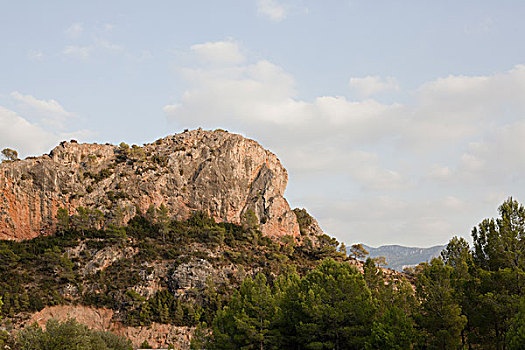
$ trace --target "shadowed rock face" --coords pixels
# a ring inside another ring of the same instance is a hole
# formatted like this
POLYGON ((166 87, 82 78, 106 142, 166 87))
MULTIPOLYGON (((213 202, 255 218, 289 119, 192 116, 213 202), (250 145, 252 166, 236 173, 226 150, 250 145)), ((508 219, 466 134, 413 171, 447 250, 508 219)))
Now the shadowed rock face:
POLYGON ((245 214, 251 209, 259 221, 259 227, 265 236, 278 236, 288 234, 295 236, 299 234, 297 219, 283 196, 287 181, 287 173, 276 156, 252 140, 222 131, 204 131, 199 129, 163 138, 143 147, 127 148, 113 145, 79 144, 75 142, 63 142, 51 151, 49 155, 0 164, 0 239, 28 239, 43 234, 53 233, 56 229, 56 213, 61 206, 74 215, 79 206, 100 210, 109 222, 125 223, 139 211, 144 212, 152 205, 156 207, 164 204, 173 218, 184 219, 197 210, 206 212, 219 221, 241 223, 245 214))

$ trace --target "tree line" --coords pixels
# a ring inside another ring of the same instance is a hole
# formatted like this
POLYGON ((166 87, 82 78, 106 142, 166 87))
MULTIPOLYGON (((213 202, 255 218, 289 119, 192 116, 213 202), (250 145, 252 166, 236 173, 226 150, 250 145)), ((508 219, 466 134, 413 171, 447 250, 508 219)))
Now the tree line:
POLYGON ((211 324, 201 324, 192 343, 193 349, 486 349, 525 349, 525 297, 523 293, 525 281, 525 208, 515 200, 509 197, 499 208, 499 218, 484 220, 472 230, 473 247, 463 238, 453 237, 440 256, 418 266, 406 277, 385 274, 370 258, 364 262, 362 273, 348 263, 326 259, 317 267, 303 276, 291 271, 275 277, 258 274, 245 280, 226 305, 217 312, 211 324))

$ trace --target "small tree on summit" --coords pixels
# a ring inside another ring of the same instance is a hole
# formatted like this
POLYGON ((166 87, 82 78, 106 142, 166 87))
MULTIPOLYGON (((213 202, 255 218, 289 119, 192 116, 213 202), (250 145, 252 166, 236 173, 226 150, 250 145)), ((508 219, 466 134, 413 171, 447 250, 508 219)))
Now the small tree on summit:
POLYGON ((18 152, 15 150, 8 148, 6 148, 1 151, 3 157, 8 161, 15 161, 19 159, 18 156, 18 152))
POLYGON ((362 244, 355 244, 350 247, 350 256, 356 259, 362 259, 366 257, 369 253, 363 246, 362 244))

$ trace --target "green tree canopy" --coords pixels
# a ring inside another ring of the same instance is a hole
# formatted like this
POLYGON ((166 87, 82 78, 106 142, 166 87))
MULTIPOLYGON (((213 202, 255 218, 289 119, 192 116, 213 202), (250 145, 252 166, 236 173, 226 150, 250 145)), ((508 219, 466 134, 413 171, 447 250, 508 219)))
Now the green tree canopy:
POLYGON ((426 348, 433 349, 453 349, 458 348, 461 343, 461 332, 465 326, 467 321, 466 317, 461 314, 461 308, 457 299, 456 300, 452 280, 452 275, 453 271, 452 267, 445 265, 442 260, 438 258, 434 258, 429 264, 424 264, 422 269, 417 278, 416 284, 417 288, 417 293, 421 301, 420 312, 417 319, 418 323, 421 328, 426 348))
POLYGON ((362 259, 366 257, 369 253, 363 246, 362 244, 355 244, 350 247, 350 256, 356 259, 362 259))
POLYGON ((492 271, 496 271, 502 268, 508 267, 512 269, 523 269, 525 265, 525 208, 519 203, 510 196, 499 208, 500 218, 496 219, 486 219, 472 230, 472 235, 474 242, 474 257, 479 266, 492 271))
POLYGON ((277 310, 275 300, 271 290, 264 275, 259 273, 253 279, 249 277, 245 279, 240 288, 233 296, 231 302, 220 311, 218 313, 213 324, 213 339, 209 349, 264 349, 271 345, 272 339, 270 332, 270 325, 273 320, 277 310))

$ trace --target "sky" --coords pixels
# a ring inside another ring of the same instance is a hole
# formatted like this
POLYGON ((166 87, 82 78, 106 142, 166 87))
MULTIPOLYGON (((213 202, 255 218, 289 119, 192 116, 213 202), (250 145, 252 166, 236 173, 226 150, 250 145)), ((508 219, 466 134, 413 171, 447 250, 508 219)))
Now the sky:
POLYGON ((0 148, 15 148, 22 157, 47 153, 62 140, 76 139, 81 142, 144 144, 188 128, 225 129, 253 139, 277 154, 290 175, 286 196, 291 206, 306 208, 327 232, 345 243, 363 242, 372 246, 395 244, 423 247, 446 243, 454 234, 470 239, 471 229, 484 218, 498 216, 497 208, 508 196, 525 202, 525 22, 525 2, 519 1, 264 0, 128 1, 10 1, 2 0, 0 27, 0 148))

